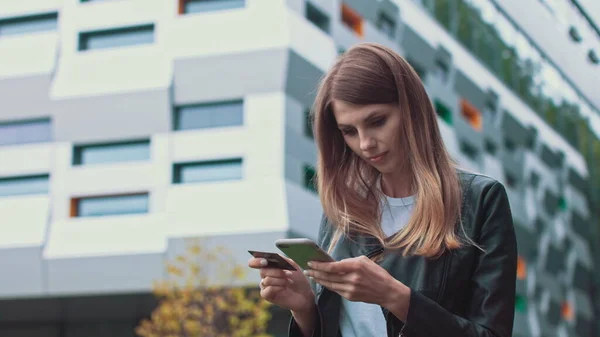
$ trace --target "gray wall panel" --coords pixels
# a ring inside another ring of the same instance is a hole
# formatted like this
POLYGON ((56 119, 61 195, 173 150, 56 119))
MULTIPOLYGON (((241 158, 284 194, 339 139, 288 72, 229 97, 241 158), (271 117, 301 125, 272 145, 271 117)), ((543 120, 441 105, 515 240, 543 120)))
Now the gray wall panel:
POLYGON ((295 52, 290 50, 288 54, 288 59, 285 89, 287 94, 295 99, 305 107, 311 107, 315 99, 319 82, 324 73, 318 68, 295 52))
POLYGON ((4 79, 0 80, 0 101, 2 105, 0 109, 0 122, 8 120, 15 120, 46 117, 51 115, 53 103, 49 97, 51 76, 34 76, 30 77, 4 79))
POLYGON ((286 128, 285 141, 285 149, 286 155, 290 155, 307 163, 315 166, 317 158, 317 153, 316 146, 310 139, 303 135, 295 133, 291 128, 286 128))
POLYGON ((47 280, 48 293, 54 295, 97 293, 104 293, 149 291, 156 280, 162 278, 164 265, 163 254, 154 254, 121 255, 113 256, 66 258, 47 260, 47 280))
POLYGON ((480 88, 463 73, 462 73, 458 68, 455 72, 455 81, 454 86, 456 91, 459 96, 465 98, 482 113, 484 109, 487 95, 484 91, 484 89, 480 88))
POLYGON ((174 101, 178 104, 184 104, 235 98, 240 98, 247 94, 280 91, 284 88, 287 57, 288 51, 284 49, 272 49, 249 52, 243 52, 224 55, 215 55, 174 60, 174 101))
POLYGON ((0 278, 0 297, 29 296, 34 296, 41 295, 43 291, 43 276, 42 247, 25 247, 23 248, 6 248, 0 249, 0 268, 2 276, 0 278))
POLYGON ((502 115, 501 125, 505 135, 505 138, 511 141, 517 146, 526 145, 530 137, 530 133, 527 128, 523 125, 509 112, 505 110, 502 115))
POLYGON ((377 1, 367 0, 344 0, 344 3, 348 5, 357 12, 365 19, 372 22, 375 22, 377 15, 378 5, 377 1))
POLYGON ((413 63, 417 63, 425 69, 429 70, 433 67, 435 59, 435 48, 431 46, 417 33, 408 26, 404 26, 403 32, 401 40, 401 44, 406 53, 405 57, 406 57, 413 63))
POLYGON ((54 124, 55 128, 55 137, 57 141, 86 142, 118 140, 147 137, 154 133, 166 132, 170 129, 171 115, 169 89, 122 94, 99 96, 62 100, 56 107, 54 124))

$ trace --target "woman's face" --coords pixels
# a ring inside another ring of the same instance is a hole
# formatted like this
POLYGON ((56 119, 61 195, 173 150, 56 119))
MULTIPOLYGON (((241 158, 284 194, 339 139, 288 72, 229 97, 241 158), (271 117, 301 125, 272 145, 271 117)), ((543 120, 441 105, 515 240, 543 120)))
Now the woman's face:
POLYGON ((400 110, 396 105, 388 104, 378 104, 357 106, 338 100, 333 100, 333 111, 338 127, 342 134, 346 143, 352 151, 383 174, 390 173, 398 170, 401 166, 404 156, 402 152, 400 135, 401 115, 400 110))

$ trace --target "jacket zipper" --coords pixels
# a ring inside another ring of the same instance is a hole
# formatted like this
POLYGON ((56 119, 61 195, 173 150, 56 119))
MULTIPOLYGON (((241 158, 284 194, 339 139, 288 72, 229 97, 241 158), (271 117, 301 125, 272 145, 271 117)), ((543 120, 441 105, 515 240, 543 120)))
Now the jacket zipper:
POLYGON ((369 259, 375 255, 380 253, 384 251, 384 248, 379 248, 371 252, 367 255, 367 259, 368 257, 369 259))
POLYGON ((445 289, 447 277, 447 272, 449 264, 450 255, 444 256, 443 272, 441 284, 438 294, 437 298, 437 302, 440 303, 445 289))
MULTIPOLYGON (((375 255, 376 255, 384 251, 384 248, 379 248, 369 253, 367 256, 369 259, 375 255)), ((405 337, 407 336, 403 333, 404 327, 403 325, 398 335, 398 337, 405 337)), ((388 318, 389 312, 387 312, 386 319, 387 322, 388 318)))

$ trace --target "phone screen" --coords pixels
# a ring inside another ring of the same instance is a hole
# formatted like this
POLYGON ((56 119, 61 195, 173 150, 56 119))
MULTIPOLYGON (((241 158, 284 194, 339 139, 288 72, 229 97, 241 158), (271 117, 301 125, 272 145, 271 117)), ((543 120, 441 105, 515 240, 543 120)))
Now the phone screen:
POLYGON ((300 267, 304 269, 308 269, 307 263, 310 261, 333 262, 335 260, 329 256, 329 255, 314 244, 310 243, 294 244, 278 243, 277 247, 281 250, 290 258, 296 262, 300 267))

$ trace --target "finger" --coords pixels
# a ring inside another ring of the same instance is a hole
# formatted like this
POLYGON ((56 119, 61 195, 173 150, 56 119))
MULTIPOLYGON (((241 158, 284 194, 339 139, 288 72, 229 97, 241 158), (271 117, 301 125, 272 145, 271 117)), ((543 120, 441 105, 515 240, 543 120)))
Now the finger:
POLYGON ((297 270, 301 270, 301 268, 296 262, 289 258, 285 256, 282 256, 282 258, 286 260, 289 263, 297 270))
POLYGON ((252 268, 256 268, 257 269, 262 268, 268 265, 268 263, 266 259, 262 258, 256 258, 252 257, 248 262, 248 266, 252 268))
POLYGON ((344 277, 348 274, 334 273, 330 273, 322 271, 316 270, 308 270, 304 272, 307 276, 311 277, 316 280, 328 281, 330 282, 341 283, 346 282, 346 277, 344 277))
POLYGON ((261 268, 260 271, 260 276, 261 278, 270 277, 284 278, 287 276, 286 275, 283 270, 275 268, 261 268))
POLYGON ((263 287, 272 286, 283 286, 283 287, 290 284, 294 284, 292 280, 287 278, 281 278, 267 277, 262 279, 261 283, 263 287))
POLYGON ((269 286, 262 289, 261 288, 260 294, 262 298, 268 301, 270 301, 274 299, 279 292, 283 291, 286 287, 276 286, 269 286))
POLYGON ((324 287, 339 294, 343 296, 346 292, 346 285, 342 283, 338 283, 324 280, 314 280, 318 283, 324 287))
POLYGON ((355 267, 355 261, 351 261, 351 259, 341 260, 343 261, 331 262, 319 262, 313 261, 309 262, 310 269, 332 273, 345 273, 349 272, 354 271, 355 267))

